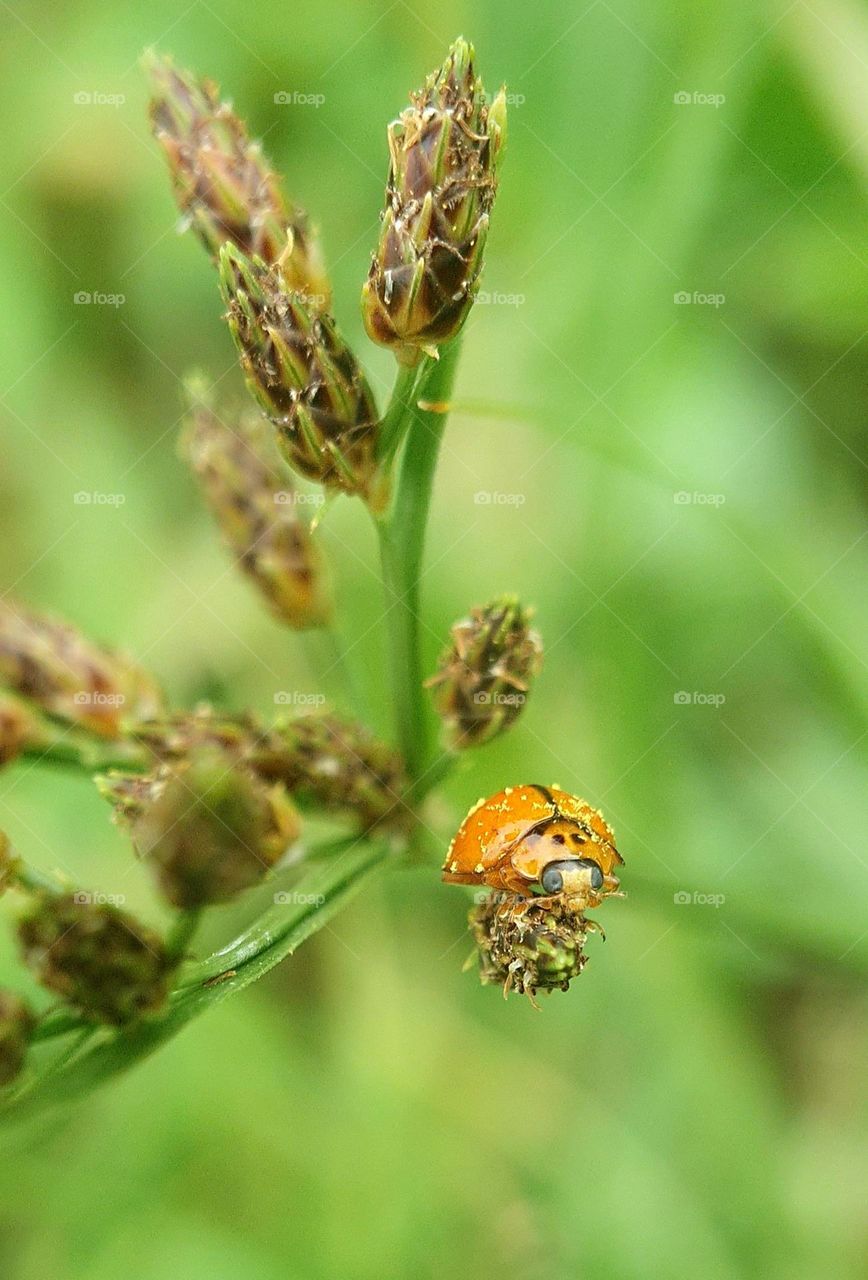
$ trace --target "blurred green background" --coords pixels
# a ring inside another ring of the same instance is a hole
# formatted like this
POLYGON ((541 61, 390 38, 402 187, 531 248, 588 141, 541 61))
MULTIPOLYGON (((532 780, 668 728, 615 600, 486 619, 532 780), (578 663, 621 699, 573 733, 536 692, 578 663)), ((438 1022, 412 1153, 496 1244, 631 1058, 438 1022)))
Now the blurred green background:
MULTIPOLYGON (((430 811, 444 844, 471 802, 512 782, 554 781, 600 804, 618 832, 629 898, 606 907, 607 945, 593 939, 587 973, 539 1012, 464 975, 466 895, 428 871, 381 877, 352 907, 247 995, 222 1005, 139 1069, 85 1103, 4 1135, 0 1165, 0 1272, 11 1280, 206 1280, 300 1277, 841 1277, 857 1275, 865 1189, 863 1100, 866 861, 860 826, 864 755, 866 207, 868 16, 851 0, 786 3, 620 0, 575 4, 443 0, 436 6, 344 0, 125 4, 13 2, 3 7, 0 374, 2 590, 66 615, 98 639, 124 644, 157 673, 180 706, 202 697, 272 713, 275 690, 325 691, 310 651, 269 620, 229 565, 175 452, 181 376, 200 364, 230 397, 241 387, 212 272, 198 244, 178 234, 163 161, 149 135, 138 55, 149 44, 218 79, 322 229, 341 321, 384 395, 393 361, 363 337, 357 297, 375 239, 386 171, 385 127, 459 32, 474 40, 488 88, 506 80, 512 96, 509 147, 489 245, 483 300, 473 314, 436 492, 425 584, 430 663, 451 621, 475 602, 508 588, 534 604, 548 650, 544 674, 516 731, 469 759, 430 811), (76 292, 123 294, 123 305, 76 305, 76 292), (323 96, 320 106, 275 104, 279 91, 323 96), (122 505, 75 504, 79 492, 123 495, 122 505)), ((66 867, 159 922, 151 888, 88 782, 20 766, 0 781, 0 823, 37 864, 66 867)), ((373 539, 362 509, 342 501, 322 527, 340 580, 344 637, 379 704, 382 642, 373 539)), ((0 980, 29 991, 3 929, 0 980)), ((249 918, 251 903, 215 914, 214 942, 249 918)))

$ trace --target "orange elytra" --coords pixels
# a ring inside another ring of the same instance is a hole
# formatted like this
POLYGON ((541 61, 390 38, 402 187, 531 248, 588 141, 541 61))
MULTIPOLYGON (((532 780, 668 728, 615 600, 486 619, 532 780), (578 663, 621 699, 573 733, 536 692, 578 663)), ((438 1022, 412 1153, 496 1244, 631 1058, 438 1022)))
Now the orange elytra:
POLYGON ((564 896, 575 911, 598 906, 604 898, 618 891, 619 881, 613 870, 624 862, 615 845, 614 833, 600 812, 585 801, 558 788, 529 784, 508 788, 487 799, 480 800, 467 815, 449 848, 442 871, 445 882, 482 885, 524 898, 564 896))

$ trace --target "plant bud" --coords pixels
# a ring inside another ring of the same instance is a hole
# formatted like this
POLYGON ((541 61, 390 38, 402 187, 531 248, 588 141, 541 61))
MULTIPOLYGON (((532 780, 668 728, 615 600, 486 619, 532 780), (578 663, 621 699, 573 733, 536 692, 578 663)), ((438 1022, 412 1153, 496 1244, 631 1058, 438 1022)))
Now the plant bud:
POLYGON ((159 777, 159 792, 132 818, 132 839, 139 855, 149 863, 167 900, 177 907, 187 909, 228 901, 260 880, 276 864, 299 835, 300 825, 297 813, 282 785, 269 785, 237 761, 234 754, 214 746, 201 748, 194 756, 166 769, 159 777))
POLYGON ((378 417, 373 396, 353 353, 340 336, 333 318, 310 307, 298 293, 287 291, 278 273, 259 258, 248 259, 239 249, 227 243, 221 252, 221 279, 229 324, 251 392, 265 413, 278 428, 280 444, 290 465, 302 474, 326 486, 371 499, 376 473, 374 450, 378 417))
POLYGON ((131 664, 127 658, 113 651, 99 648, 83 637, 70 625, 28 611, 5 600, 0 600, 0 677, 21 696, 42 707, 46 712, 107 738, 115 738, 121 733, 121 720, 154 716, 161 709, 161 695, 149 676, 131 664))
POLYGON ((0 989, 0 1088, 8 1085, 14 1081, 21 1072, 35 1023, 35 1019, 28 1007, 19 997, 4 989, 0 989))
POLYGON ((280 723, 274 729, 275 750, 269 759, 263 750, 257 756, 257 768, 263 775, 278 778, 292 791, 312 804, 329 810, 350 811, 357 816, 363 829, 367 829, 386 819, 400 820, 400 798, 405 786, 401 762, 392 750, 375 739, 364 726, 325 713, 300 717, 280 723))
POLYGON ((469 618, 460 620, 451 628, 452 644, 441 656, 436 673, 426 683, 434 692, 435 706, 443 722, 449 745, 456 750, 485 743, 507 729, 517 718, 526 702, 531 681, 541 667, 542 649, 540 637, 530 626, 531 611, 521 607, 514 597, 504 596, 483 607, 473 608, 469 618))
POLYGON ((264 159, 259 144, 250 141, 245 126, 227 102, 221 102, 217 85, 174 66, 171 60, 149 52, 142 61, 154 94, 149 108, 154 135, 167 157, 176 201, 188 225, 193 227, 208 251, 216 258, 222 245, 228 240, 248 254, 257 254, 270 265, 276 264, 288 288, 302 292, 315 307, 327 308, 331 294, 316 237, 303 210, 286 202, 279 181, 264 159))
POLYGON ((239 567, 255 584, 273 615, 297 631, 326 625, 333 613, 325 557, 302 513, 301 497, 287 476, 275 442, 272 428, 260 418, 235 416, 230 425, 220 420, 202 397, 199 387, 190 385, 191 406, 182 440, 183 451, 200 483, 203 494, 239 567))
POLYGON ((580 974, 587 960, 583 948, 588 925, 582 915, 570 911, 566 902, 550 901, 544 906, 527 899, 517 901, 500 893, 493 893, 471 911, 469 921, 479 951, 480 977, 483 984, 501 984, 507 996, 512 989, 533 998, 537 990, 568 989, 570 981, 580 974))
POLYGON ((18 932, 24 960, 42 985, 54 992, 91 1019, 113 1025, 123 1025, 149 1013, 158 1012, 165 1003, 172 966, 159 935, 113 905, 92 903, 86 893, 39 897, 19 923, 18 932))
POLYGON ((505 139, 505 96, 503 89, 490 106, 486 104, 482 83, 474 71, 472 46, 459 38, 440 69, 429 76, 422 90, 411 95, 411 105, 388 129, 390 168, 380 239, 363 292, 363 317, 371 339, 392 347, 400 361, 413 365, 422 349, 430 353, 460 330, 472 303, 482 265, 482 255, 497 184, 496 164, 505 139))

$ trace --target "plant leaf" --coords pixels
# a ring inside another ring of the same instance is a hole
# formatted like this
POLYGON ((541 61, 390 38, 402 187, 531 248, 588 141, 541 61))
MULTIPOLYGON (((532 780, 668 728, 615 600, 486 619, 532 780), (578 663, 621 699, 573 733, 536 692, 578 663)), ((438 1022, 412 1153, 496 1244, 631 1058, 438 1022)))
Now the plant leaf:
POLYGON ((310 871, 287 896, 287 903, 275 903, 250 928, 229 945, 186 972, 183 982, 172 993, 167 1011, 161 1018, 149 1019, 119 1032, 99 1028, 76 1030, 77 1040, 70 1041, 70 1032, 59 1038, 59 1050, 29 1079, 0 1103, 0 1120, 8 1122, 26 1118, 51 1105, 82 1098, 115 1075, 130 1069, 176 1035, 188 1022, 259 979, 327 923, 357 893, 387 857, 387 844, 361 844, 355 840, 348 850, 345 841, 334 847, 345 849, 329 864, 310 871))

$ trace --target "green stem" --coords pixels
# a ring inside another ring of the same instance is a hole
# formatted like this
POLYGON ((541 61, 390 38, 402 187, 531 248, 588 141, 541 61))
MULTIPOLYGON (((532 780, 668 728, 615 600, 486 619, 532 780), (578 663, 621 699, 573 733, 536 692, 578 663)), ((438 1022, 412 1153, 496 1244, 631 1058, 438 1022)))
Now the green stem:
MULTIPOLYGON (((250 964, 254 966, 268 953, 274 958, 273 948, 294 929, 302 930, 306 938, 327 921, 335 902, 355 891, 365 877, 385 860, 391 850, 386 843, 370 846, 354 836, 327 841, 309 849, 310 858, 323 857, 327 862, 312 867, 296 884, 297 905, 276 904, 261 915, 240 935, 213 954, 186 966, 170 997, 171 1006, 229 972, 245 986, 250 964)), ((39 1022, 33 1038, 38 1041, 50 1040, 76 1031, 99 1030, 99 1025, 61 1006, 47 1012, 39 1022)), ((167 938, 167 948, 181 959, 201 916, 198 910, 180 913, 167 938)), ((295 946, 300 943, 302 931, 292 935, 295 946)))
POLYGON ((176 965, 182 963, 186 955, 190 943, 199 925, 202 915, 202 908, 197 908, 180 912, 166 938, 166 952, 169 959, 176 965))
POLYGON ((399 365, 387 411, 380 423, 376 453, 377 459, 385 469, 395 455, 410 424, 415 406, 414 392, 427 369, 428 362, 423 358, 414 366, 399 365))
POLYGON ((378 523, 397 736, 411 781, 421 777, 428 765, 431 737, 427 704, 424 699, 420 641, 420 580, 428 515, 439 450, 448 415, 448 403, 455 377, 461 339, 455 339, 440 350, 440 359, 430 362, 420 376, 419 388, 429 408, 403 406, 411 421, 393 506, 378 523))
POLYGON ((190 967, 183 985, 173 991, 168 1008, 161 1017, 145 1019, 117 1032, 74 1021, 61 1011, 45 1019, 37 1035, 41 1041, 79 1030, 82 1038, 72 1052, 63 1046, 60 1069, 57 1062, 0 1101, 0 1118, 24 1118, 39 1108, 86 1095, 102 1082, 142 1060, 179 1032, 187 1022, 259 979, 331 919, 381 867, 391 852, 386 844, 368 845, 357 841, 358 846, 339 854, 333 865, 316 870, 298 884, 298 901, 269 909, 248 932, 202 964, 190 967))
POLYGON ((58 877, 41 871, 17 857, 13 860, 9 875, 9 882, 28 892, 56 896, 71 892, 73 887, 58 877))
POLYGON ((34 763, 60 766, 90 773, 102 772, 114 769, 145 772, 152 762, 147 752, 133 743, 125 741, 103 741, 58 728, 56 737, 46 738, 25 748, 21 754, 21 759, 28 759, 34 763))

